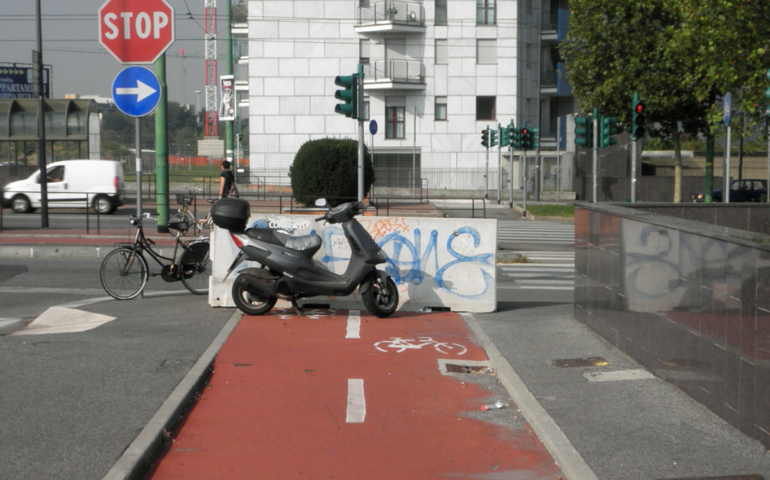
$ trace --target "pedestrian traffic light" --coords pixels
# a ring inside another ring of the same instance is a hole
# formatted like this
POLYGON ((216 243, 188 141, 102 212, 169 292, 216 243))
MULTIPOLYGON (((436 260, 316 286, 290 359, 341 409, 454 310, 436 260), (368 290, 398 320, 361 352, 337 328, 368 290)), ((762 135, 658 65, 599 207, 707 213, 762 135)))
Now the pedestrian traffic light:
POLYGON ((601 117, 599 148, 607 148, 617 143, 617 139, 612 137, 618 134, 617 125, 617 119, 614 117, 601 117))
POLYGON ((344 87, 343 89, 335 91, 334 98, 343 101, 343 103, 335 105, 335 113, 343 114, 349 118, 357 119, 358 115, 357 104, 357 74, 346 76, 336 76, 334 81, 335 85, 344 87))
POLYGON ((489 129, 482 130, 481 135, 482 140, 481 143, 483 147, 489 148, 489 131, 489 129))
POLYGON ((647 122, 646 103, 637 99, 635 94, 632 117, 632 140, 636 141, 645 137, 646 133, 646 120, 647 122))
POLYGON ((498 145, 498 140, 499 142, 498 135, 498 131, 493 129, 494 130, 490 130, 490 146, 493 147, 498 145))
POLYGON ((511 143, 511 139, 512 129, 509 125, 508 127, 500 127, 500 147, 508 147, 511 143))
POLYGON ((521 150, 529 150, 529 138, 530 130, 528 127, 524 126, 520 129, 521 146, 521 150))
POLYGON ((575 122, 576 126, 575 131, 575 144, 587 148, 593 148, 593 127, 591 114, 584 117, 576 117, 575 122))
POLYGON ((528 140, 529 150, 535 149, 539 148, 539 128, 530 128, 528 134, 528 140))

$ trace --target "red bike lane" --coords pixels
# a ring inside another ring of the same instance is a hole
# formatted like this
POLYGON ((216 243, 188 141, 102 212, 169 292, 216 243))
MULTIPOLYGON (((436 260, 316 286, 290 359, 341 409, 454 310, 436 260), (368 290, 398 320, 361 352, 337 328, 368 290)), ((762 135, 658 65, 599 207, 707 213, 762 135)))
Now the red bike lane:
MULTIPOLYGON (((245 316, 219 352, 209 384, 173 433, 144 478, 166 479, 282 479, 286 478, 343 479, 505 478, 528 479, 559 479, 561 472, 528 425, 513 427, 469 417, 490 399, 489 389, 440 372, 437 359, 487 361, 487 357, 459 315, 452 313, 413 314, 399 313, 385 320, 361 312, 360 318, 346 311, 314 310, 300 318, 288 310, 277 310, 263 317, 245 316)), ((519 415, 515 408, 508 408, 506 414, 519 415)))

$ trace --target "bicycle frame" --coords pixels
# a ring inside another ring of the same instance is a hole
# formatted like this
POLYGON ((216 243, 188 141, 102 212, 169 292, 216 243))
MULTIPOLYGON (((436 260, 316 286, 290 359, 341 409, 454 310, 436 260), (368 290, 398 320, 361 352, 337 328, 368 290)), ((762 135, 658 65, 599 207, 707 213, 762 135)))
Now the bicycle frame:
MULTIPOLYGON (((142 224, 140 220, 137 225, 137 230, 132 247, 135 253, 137 252, 141 253, 145 251, 149 253, 150 257, 162 268, 164 267, 163 260, 170 262, 175 265, 180 245, 185 252, 190 250, 189 246, 195 243, 207 240, 205 236, 201 236, 194 240, 187 242, 180 240, 180 235, 176 235, 175 240, 174 251, 171 257, 167 257, 160 254, 152 249, 153 242, 145 236, 142 224)), ((154 276, 159 274, 153 274, 148 271, 149 275, 154 276)), ((130 263, 126 265, 130 267, 130 263)))

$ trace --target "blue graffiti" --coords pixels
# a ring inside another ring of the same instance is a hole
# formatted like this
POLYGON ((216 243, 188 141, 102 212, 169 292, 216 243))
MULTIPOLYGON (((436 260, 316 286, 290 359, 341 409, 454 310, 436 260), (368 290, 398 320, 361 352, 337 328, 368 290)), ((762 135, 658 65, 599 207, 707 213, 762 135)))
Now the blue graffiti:
MULTIPOLYGON (((462 227, 449 237, 446 244, 448 253, 456 259, 442 266, 439 265, 437 242, 438 242, 438 231, 434 230, 430 232, 424 251, 422 247, 422 234, 420 229, 415 229, 413 235, 414 242, 404 237, 403 232, 393 232, 379 240, 378 245, 382 248, 391 242, 393 250, 392 255, 388 255, 385 271, 392 277, 396 284, 410 283, 414 285, 419 285, 424 281, 426 268, 432 264, 435 274, 436 284, 441 288, 455 295, 465 298, 474 298, 484 295, 487 291, 492 278, 482 267, 481 271, 485 284, 482 292, 474 295, 463 295, 452 290, 450 285, 445 281, 444 277, 447 271, 454 266, 461 264, 473 264, 494 267, 493 254, 483 254, 471 256, 465 256, 455 251, 451 243, 461 234, 469 234, 473 239, 474 247, 478 247, 481 239, 479 233, 473 227, 462 227)), ((342 229, 338 227, 327 227, 322 233, 324 252, 321 261, 333 271, 333 263, 349 261, 349 257, 343 257, 335 256, 333 252, 334 242, 334 236, 344 236, 342 229)))

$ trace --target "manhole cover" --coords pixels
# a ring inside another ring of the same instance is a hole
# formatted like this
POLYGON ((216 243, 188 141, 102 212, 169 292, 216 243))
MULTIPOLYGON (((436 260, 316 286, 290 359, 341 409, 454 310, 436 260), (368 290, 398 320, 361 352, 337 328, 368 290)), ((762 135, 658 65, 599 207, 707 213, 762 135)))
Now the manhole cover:
POLYGON ((564 359, 554 360, 553 365, 558 368, 575 367, 585 367, 606 366, 610 364, 607 360, 602 357, 585 357, 587 358, 564 359))

